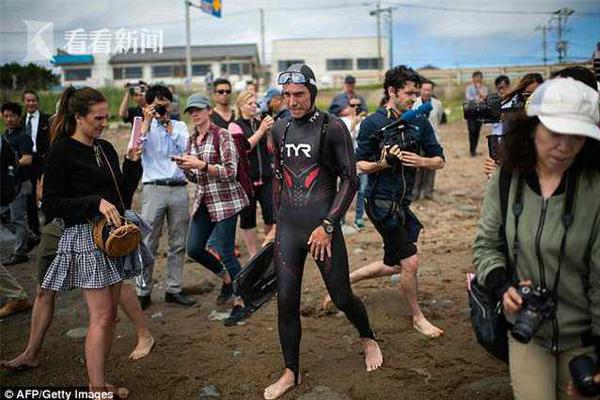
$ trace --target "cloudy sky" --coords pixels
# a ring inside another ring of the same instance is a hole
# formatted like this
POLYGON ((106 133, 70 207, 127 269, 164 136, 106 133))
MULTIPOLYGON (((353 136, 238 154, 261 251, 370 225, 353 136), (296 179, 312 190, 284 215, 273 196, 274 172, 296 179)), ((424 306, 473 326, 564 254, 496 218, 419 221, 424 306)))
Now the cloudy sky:
MULTIPOLYGON (((549 22, 554 11, 564 6, 576 11, 568 20, 566 38, 570 42, 568 55, 571 60, 582 60, 588 58, 600 40, 600 1, 596 0, 427 0, 382 1, 382 7, 394 7, 393 17, 394 61, 418 67, 428 64, 443 67, 529 64, 542 62, 542 34, 536 27, 548 24, 555 28, 556 21, 549 22)), ((146 29, 163 31, 164 46, 185 45, 185 9, 183 0, 0 0, 0 64, 13 61, 22 62, 28 59, 28 31, 40 26, 33 22, 52 23, 54 47, 65 47, 65 31, 81 28, 88 32, 105 28, 113 33, 120 29, 130 31, 146 29)), ((266 25, 266 60, 270 61, 272 40, 282 38, 364 36, 376 36, 376 19, 368 14, 375 7, 376 1, 360 0, 220 0, 223 4, 223 18, 219 19, 206 14, 195 8, 191 9, 192 31, 192 45, 239 43, 257 43, 260 47, 260 8, 264 8, 266 25)), ((556 29, 548 32, 548 56, 551 62, 556 61, 556 29)), ((384 24, 382 31, 387 35, 387 28, 384 24)))

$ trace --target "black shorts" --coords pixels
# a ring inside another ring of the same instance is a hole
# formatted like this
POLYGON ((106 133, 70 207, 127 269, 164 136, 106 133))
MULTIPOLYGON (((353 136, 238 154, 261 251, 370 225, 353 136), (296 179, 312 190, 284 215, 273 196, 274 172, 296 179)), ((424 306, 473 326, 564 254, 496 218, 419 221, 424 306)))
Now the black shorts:
MULTIPOLYGON (((371 199, 365 199, 365 209, 369 218, 383 239, 384 245, 384 256, 383 261, 386 266, 395 266, 400 265, 400 261, 409 257, 417 253, 417 248, 415 244, 416 239, 409 232, 406 225, 408 208, 399 210, 401 212, 391 213, 390 208, 382 201, 371 199)), ((420 225, 416 219, 416 223, 420 225)))
POLYGON ((240 229, 254 229, 257 225, 256 217, 257 209, 257 203, 260 203, 263 221, 267 225, 271 225, 274 223, 273 210, 273 178, 265 178, 262 185, 254 186, 254 196, 250 200, 249 205, 240 212, 240 229))

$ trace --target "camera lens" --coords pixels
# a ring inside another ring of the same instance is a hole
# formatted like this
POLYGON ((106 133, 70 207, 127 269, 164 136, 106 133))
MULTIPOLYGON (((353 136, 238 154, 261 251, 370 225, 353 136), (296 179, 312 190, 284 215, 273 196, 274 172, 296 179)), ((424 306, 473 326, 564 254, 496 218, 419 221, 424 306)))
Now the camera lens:
POLYGON ((158 115, 162 116, 166 114, 166 107, 163 105, 159 105, 155 106, 155 111, 158 115))
POLYGON ((594 361, 589 356, 579 356, 572 359, 569 364, 569 368, 572 378, 574 386, 581 395, 588 397, 596 396, 600 394, 600 385, 596 384, 593 379, 596 372, 596 367, 594 361))

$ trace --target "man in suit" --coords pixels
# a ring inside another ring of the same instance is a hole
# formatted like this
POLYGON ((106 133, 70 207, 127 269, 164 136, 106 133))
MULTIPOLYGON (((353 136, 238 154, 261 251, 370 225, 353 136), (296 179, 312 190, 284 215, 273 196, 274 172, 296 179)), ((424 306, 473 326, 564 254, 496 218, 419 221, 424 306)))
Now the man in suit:
POLYGON ((34 235, 30 240, 30 247, 36 246, 39 242, 40 230, 38 212, 38 208, 36 198, 36 186, 43 173, 43 169, 44 161, 50 145, 50 131, 49 116, 39 110, 39 96, 34 90, 26 90, 23 94, 23 101, 26 112, 21 120, 21 125, 24 131, 33 140, 33 156, 31 168, 31 174, 32 190, 31 194, 28 198, 27 211, 29 227, 34 235))

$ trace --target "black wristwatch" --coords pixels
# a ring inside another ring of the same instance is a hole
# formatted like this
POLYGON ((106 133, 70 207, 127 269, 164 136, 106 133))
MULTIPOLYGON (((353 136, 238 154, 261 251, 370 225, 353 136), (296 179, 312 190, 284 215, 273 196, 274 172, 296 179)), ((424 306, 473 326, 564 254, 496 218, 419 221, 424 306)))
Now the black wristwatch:
POLYGON ((325 231, 328 235, 332 235, 334 232, 335 228, 334 224, 329 221, 325 219, 322 222, 321 226, 323 227, 325 231))

